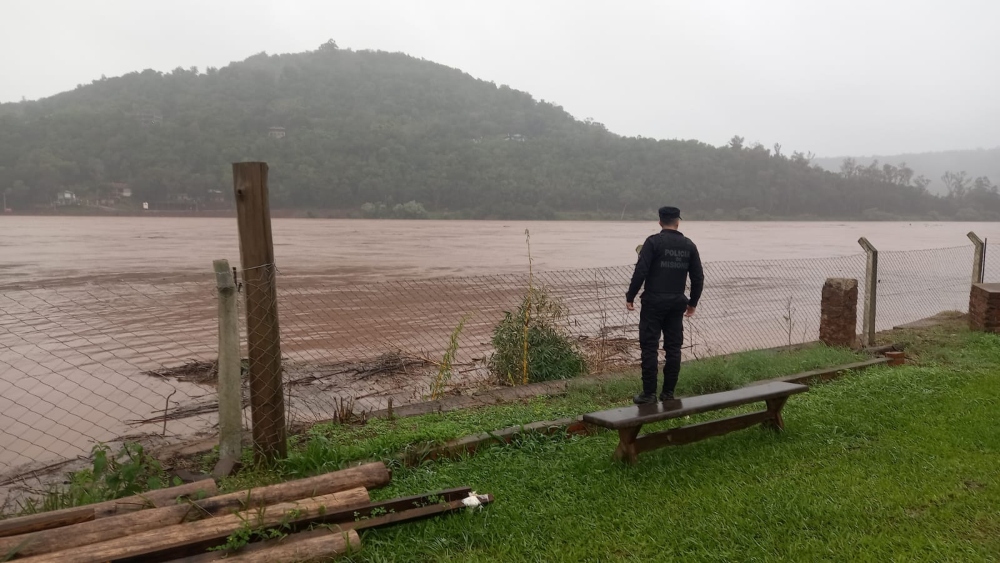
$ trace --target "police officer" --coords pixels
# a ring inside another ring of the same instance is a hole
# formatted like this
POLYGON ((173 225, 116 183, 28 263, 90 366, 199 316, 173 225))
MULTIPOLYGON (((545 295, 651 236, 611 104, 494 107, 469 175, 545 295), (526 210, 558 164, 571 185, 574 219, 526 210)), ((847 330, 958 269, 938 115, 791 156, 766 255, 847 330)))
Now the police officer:
POLYGON ((645 285, 640 313, 639 334, 641 352, 642 392, 634 397, 634 404, 656 403, 657 369, 657 350, 662 333, 665 353, 663 389, 658 399, 662 401, 672 400, 680 369, 683 334, 683 318, 694 315, 703 290, 704 276, 698 249, 694 243, 678 231, 681 218, 679 208, 663 207, 658 210, 661 232, 647 238, 642 247, 626 297, 626 306, 629 311, 634 311, 634 300, 641 287, 645 285), (691 281, 690 300, 684 293, 688 275, 691 281))

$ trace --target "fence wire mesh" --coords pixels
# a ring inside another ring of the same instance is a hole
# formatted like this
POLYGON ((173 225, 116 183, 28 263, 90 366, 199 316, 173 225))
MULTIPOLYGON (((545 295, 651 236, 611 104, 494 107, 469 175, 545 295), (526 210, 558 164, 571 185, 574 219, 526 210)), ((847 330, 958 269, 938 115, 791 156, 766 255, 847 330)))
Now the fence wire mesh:
POLYGON ((876 330, 885 330, 932 316, 943 311, 968 312, 968 307, 974 257, 974 246, 968 246, 907 252, 890 251, 879 253, 876 330))
POLYGON ((985 256, 983 272, 983 276, 984 282, 993 283, 1000 283, 1000 245, 995 244, 987 244, 985 250, 985 256))
POLYGON ((88 453, 95 442, 133 439, 156 443, 172 437, 190 437, 205 432, 214 422, 215 410, 192 408, 212 392, 188 376, 196 375, 190 368, 198 358, 210 363, 215 351, 215 291, 206 275, 205 280, 170 280, 9 289, 0 293, 0 487, 8 486, 20 475, 51 465, 58 466, 88 453), (178 405, 188 405, 190 416, 173 420, 168 429, 163 426, 164 411, 178 405))
MULTIPOLYGON (((493 332, 506 314, 517 309, 530 285, 562 303, 561 329, 576 344, 593 371, 633 369, 638 365, 637 312, 625 312, 624 297, 632 272, 632 265, 594 269, 354 284, 322 276, 284 276, 272 266, 239 272, 239 316, 243 381, 244 425, 275 441, 277 432, 324 420, 346 420, 366 412, 446 394, 466 393, 506 383, 489 369, 493 332), (252 400, 285 417, 253 420, 249 406, 252 400), (272 373, 278 369, 282 394, 266 380, 251 381, 247 374, 272 373), (278 323, 268 314, 276 307, 278 323)), ((217 376, 218 332, 216 278, 208 273, 202 278, 5 289, 0 292, 0 495, 30 472, 86 455, 95 442, 138 440, 153 444, 211 436, 218 423, 217 376)), ((814 341, 819 331, 821 287, 828 277, 859 279, 858 333, 861 329, 864 296, 865 254, 837 258, 706 263, 706 288, 696 316, 685 322, 685 360, 814 341)), ((880 252, 877 329, 884 330, 947 310, 967 311, 974 248, 968 246, 912 252, 880 252)), ((985 281, 1000 281, 1000 257, 987 252, 985 281)))
POLYGON ((248 389, 250 411, 245 419, 249 421, 255 452, 262 452, 269 457, 281 457, 285 450, 286 421, 284 391, 286 384, 283 380, 280 329, 278 313, 277 280, 277 270, 274 264, 267 265, 242 271, 241 280, 244 326, 248 389))

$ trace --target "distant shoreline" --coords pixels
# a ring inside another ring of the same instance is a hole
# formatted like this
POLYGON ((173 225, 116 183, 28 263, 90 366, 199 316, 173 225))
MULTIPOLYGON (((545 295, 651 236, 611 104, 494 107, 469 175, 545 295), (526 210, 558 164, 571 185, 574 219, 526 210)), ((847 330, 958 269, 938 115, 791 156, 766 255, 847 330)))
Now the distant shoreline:
MULTIPOLYGON (((351 210, 271 209, 271 217, 278 219, 305 219, 400 220, 423 221, 429 220, 450 221, 516 221, 535 222, 558 221, 609 222, 644 222, 655 221, 655 216, 641 217, 630 215, 623 218, 614 214, 559 212, 555 217, 546 219, 532 218, 476 218, 462 212, 442 213, 432 213, 423 218, 404 219, 364 217, 359 211, 351 210)), ((24 217, 88 217, 211 218, 236 218, 236 209, 223 209, 192 211, 97 210, 76 208, 71 211, 40 209, 0 214, 0 218, 17 216, 24 217)), ((743 219, 733 216, 717 216, 690 212, 685 214, 687 220, 709 222, 909 222, 961 223, 970 221, 960 221, 953 218, 929 217, 881 217, 875 218, 853 217, 818 217, 812 216, 790 217, 760 217, 753 219, 743 219)))

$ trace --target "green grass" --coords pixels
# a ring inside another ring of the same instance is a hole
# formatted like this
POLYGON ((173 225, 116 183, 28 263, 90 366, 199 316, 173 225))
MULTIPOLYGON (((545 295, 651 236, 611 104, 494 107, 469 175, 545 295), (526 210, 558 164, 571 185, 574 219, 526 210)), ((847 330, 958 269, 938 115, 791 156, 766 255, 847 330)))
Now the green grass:
MULTIPOLYGON (((645 453, 634 468, 610 461, 618 437, 609 431, 589 437, 519 436, 512 444, 481 450, 476 456, 406 468, 394 463, 394 482, 371 494, 377 500, 466 485, 495 496, 495 503, 485 508, 363 532, 363 551, 347 560, 360 562, 403 561, 993 561, 1000 558, 1000 435, 996 423, 1000 405, 1000 336, 972 333, 953 322, 931 330, 896 332, 885 338, 904 343, 915 364, 900 368, 877 367, 793 396, 785 410, 786 432, 778 434, 757 427, 693 444, 645 453)), ((288 461, 272 471, 245 471, 221 484, 227 491, 334 470, 353 459, 390 459, 415 444, 441 443, 458 437, 539 420, 561 418, 628 403, 639 384, 637 373, 617 380, 572 382, 566 394, 505 405, 395 420, 373 420, 364 425, 321 425, 294 440, 288 461)), ((790 352, 753 352, 689 363, 683 368, 677 393, 686 395, 733 388, 756 380, 860 360, 850 351, 814 347, 790 352)))
MULTIPOLYGON (((572 382, 566 395, 537 398, 524 402, 392 420, 374 419, 363 425, 324 424, 313 427, 304 435, 293 438, 288 459, 275 471, 247 471, 220 484, 227 491, 336 470, 351 461, 367 459, 391 460, 398 454, 424 444, 441 444, 460 437, 543 420, 554 420, 630 403, 632 395, 640 390, 639 373, 631 373, 620 378, 601 382, 587 381, 572 382)), ((692 395, 734 388, 757 380, 858 361, 862 356, 848 350, 816 346, 804 349, 784 352, 760 351, 684 363, 677 391, 680 395, 692 395)), ((214 458, 207 458, 204 465, 209 469, 214 463, 214 458)), ((248 452, 246 464, 251 462, 248 452)))
MULTIPOLYGON (((768 561, 892 561, 987 561, 1000 559, 1000 436, 996 424, 1000 403, 1000 337, 944 329, 937 334, 944 346, 920 336, 919 366, 876 368, 811 390, 790 400, 786 410, 787 431, 780 435, 754 428, 686 446, 642 454, 638 467, 627 467, 610 461, 617 438, 612 432, 585 438, 527 437, 510 446, 493 448, 466 459, 396 470, 392 485, 372 495, 384 498, 462 485, 496 495, 496 502, 487 508, 363 533, 364 550, 353 561, 594 561, 623 560, 768 561)), ((586 404, 582 390, 561 399, 508 408, 508 416, 527 407, 543 414, 586 404)), ((596 392, 591 405, 602 402, 603 393, 627 390, 625 386, 596 392)), ((456 427, 473 424, 473 419, 452 419, 456 427)), ((492 424, 504 418, 499 411, 490 411, 492 424)))

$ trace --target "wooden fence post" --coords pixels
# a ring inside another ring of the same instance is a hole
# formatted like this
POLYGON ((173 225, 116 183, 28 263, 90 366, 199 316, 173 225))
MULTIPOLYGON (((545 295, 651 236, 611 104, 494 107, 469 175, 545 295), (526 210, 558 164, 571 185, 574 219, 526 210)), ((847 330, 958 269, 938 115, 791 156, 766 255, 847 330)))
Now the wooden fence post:
POLYGON ((267 464, 286 456, 287 452, 279 330, 277 308, 276 281, 267 184, 268 166, 262 162, 233 163, 233 175, 246 303, 246 327, 247 333, 252 431, 256 462, 267 464))
POLYGON ((975 247, 974 253, 972 273, 972 283, 982 283, 984 280, 984 276, 985 244, 975 233, 970 231, 967 236, 973 243, 975 247))
POLYGON ((858 242, 865 250, 867 254, 863 323, 862 346, 872 346, 874 342, 876 315, 876 310, 878 275, 878 251, 865 237, 861 237, 858 242))
POLYGON ((213 262, 214 271, 216 275, 218 295, 218 315, 219 337, 218 371, 219 421, 219 464, 215 467, 219 473, 217 478, 229 475, 241 456, 242 450, 242 416, 241 361, 237 303, 237 291, 233 273, 228 260, 220 259, 213 262))

